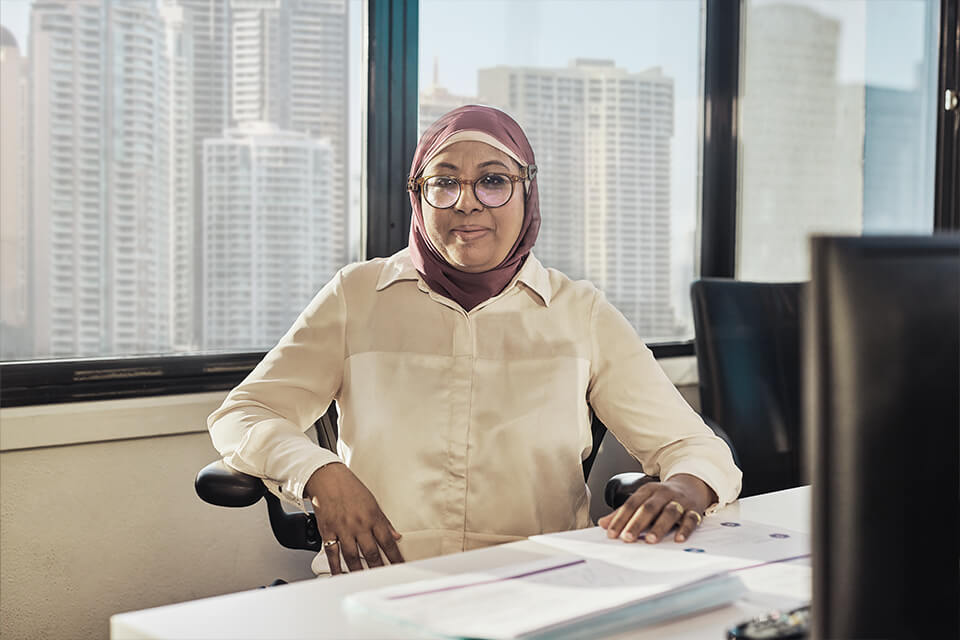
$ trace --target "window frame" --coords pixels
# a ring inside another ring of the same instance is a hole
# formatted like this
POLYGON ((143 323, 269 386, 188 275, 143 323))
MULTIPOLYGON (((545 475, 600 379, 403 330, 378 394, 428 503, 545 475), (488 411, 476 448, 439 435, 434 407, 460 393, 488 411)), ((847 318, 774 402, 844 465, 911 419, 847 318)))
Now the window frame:
MULTIPOLYGON (((406 246, 411 213, 404 182, 416 144, 418 108, 419 0, 367 0, 364 54, 367 71, 365 122, 366 143, 362 151, 361 236, 366 258, 390 255, 406 246)), ((229 390, 241 381, 265 355, 265 351, 251 352, 68 359, 0 362, 0 406, 9 407, 229 390)), ((737 209, 738 89, 740 69, 741 0, 705 0, 702 186, 700 230, 699 277, 734 277, 737 209)), ((935 231, 960 230, 960 207, 958 203, 958 135, 960 109, 946 110, 940 98, 937 120, 935 231)), ((939 95, 960 90, 957 80, 960 38, 956 3, 951 0, 941 0, 939 55, 939 95)), ((656 358, 694 356, 692 340, 649 344, 656 358)))

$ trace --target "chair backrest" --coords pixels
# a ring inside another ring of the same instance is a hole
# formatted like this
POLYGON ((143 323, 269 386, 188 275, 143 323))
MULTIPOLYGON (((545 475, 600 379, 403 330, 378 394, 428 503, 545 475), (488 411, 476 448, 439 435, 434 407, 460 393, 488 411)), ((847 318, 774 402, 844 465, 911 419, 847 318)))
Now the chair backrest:
POLYGON ((726 432, 736 449, 743 474, 742 497, 796 486, 802 483, 800 457, 800 328, 804 283, 759 283, 720 279, 704 279, 693 283, 691 289, 702 414, 715 422, 726 432))
POLYGON ((337 452, 338 428, 338 420, 337 407, 335 402, 331 402, 328 409, 314 424, 317 434, 318 444, 322 447, 334 452, 337 452))

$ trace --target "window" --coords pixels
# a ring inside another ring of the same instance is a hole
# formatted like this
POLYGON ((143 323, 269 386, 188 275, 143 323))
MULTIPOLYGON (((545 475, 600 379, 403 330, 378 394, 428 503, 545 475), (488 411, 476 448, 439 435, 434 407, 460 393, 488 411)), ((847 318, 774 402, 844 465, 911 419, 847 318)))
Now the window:
POLYGON ((3 286, 0 304, 0 360, 264 350, 276 342, 316 292, 343 264, 359 258, 360 97, 362 89, 362 0, 325 0, 321 2, 236 3, 201 0, 159 0, 155 2, 105 4, 94 21, 86 17, 87 6, 76 3, 4 3, 3 22, 14 29, 4 34, 2 62, 3 154, 3 286))
POLYGON ((960 227, 956 195, 957 112, 942 107, 955 91, 957 13, 949 2, 933 0, 484 0, 272 0, 268 3, 209 0, 62 3, 1 0, 0 39, 0 375, 3 406, 228 389, 249 371, 327 276, 321 272, 360 257, 388 255, 407 245, 410 206, 403 188, 418 129, 459 103, 482 101, 507 109, 525 126, 539 158, 544 225, 535 251, 545 263, 593 280, 624 311, 660 357, 692 354, 688 285, 699 274, 750 279, 806 278, 805 234, 810 231, 919 232, 960 227), (326 18, 290 20, 311 7, 326 18), (35 39, 30 28, 56 36, 35 39))
POLYGON ((737 251, 737 277, 748 280, 805 280, 808 276, 807 236, 811 233, 931 233, 933 226, 936 137, 938 40, 940 27, 939 1, 889 0, 880 3, 863 0, 751 0, 745 4, 740 116, 741 159, 737 251))
POLYGON ((523 127, 538 158, 542 225, 534 252, 547 267, 555 267, 574 279, 586 278, 596 283, 648 341, 682 340, 693 336, 688 288, 695 275, 695 253, 698 218, 701 103, 701 2, 697 0, 664 0, 638 3, 626 0, 591 0, 590 16, 609 16, 601 28, 584 29, 584 4, 556 0, 463 0, 453 3, 440 0, 420 0, 420 132, 449 109, 468 103, 485 103, 508 111, 523 127))

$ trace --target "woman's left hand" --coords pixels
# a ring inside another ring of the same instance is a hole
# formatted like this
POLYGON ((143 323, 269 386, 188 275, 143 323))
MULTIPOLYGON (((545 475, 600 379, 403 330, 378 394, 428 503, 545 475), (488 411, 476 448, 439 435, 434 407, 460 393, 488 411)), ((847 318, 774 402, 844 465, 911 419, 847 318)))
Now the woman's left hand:
POLYGON ((641 538, 641 533, 648 529, 642 539, 648 543, 656 543, 665 537, 672 527, 679 526, 673 540, 680 542, 686 540, 702 521, 704 510, 718 499, 713 490, 697 477, 687 474, 678 474, 663 482, 648 482, 635 491, 620 508, 598 520, 598 525, 606 530, 609 538, 619 537, 626 542, 634 542, 641 538))

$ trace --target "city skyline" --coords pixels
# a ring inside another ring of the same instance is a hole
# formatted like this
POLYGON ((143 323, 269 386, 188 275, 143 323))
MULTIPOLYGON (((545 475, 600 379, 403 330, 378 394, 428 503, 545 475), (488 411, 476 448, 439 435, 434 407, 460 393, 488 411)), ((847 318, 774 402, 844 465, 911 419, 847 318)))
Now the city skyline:
MULTIPOLYGON (((356 0, 78 0, 68 4, 38 3, 33 31, 23 42, 4 32, 3 97, 5 133, 19 120, 23 134, 5 138, 3 182, 3 358, 141 353, 269 347, 335 269, 356 257, 359 223, 358 20, 347 17, 356 0), (253 212, 240 230, 265 237, 246 251, 246 262, 216 237, 230 209, 247 207, 253 212), (322 260, 289 256, 263 221, 286 230, 275 236, 322 260), (210 295, 219 288, 211 273, 234 277, 232 300, 210 295), (282 298, 239 297, 236 283, 282 298), (277 184, 295 185, 282 192, 260 178, 270 172, 277 184), (226 272, 215 257, 229 254, 226 272), (14 157, 30 162, 11 171, 14 157), (23 297, 35 298, 28 317, 23 297), (235 308, 217 317, 226 301, 235 308)), ((607 54, 627 46, 623 41, 579 59, 586 42, 571 42, 562 63, 539 35, 566 20, 540 2, 523 3, 513 17, 544 20, 523 42, 513 21, 485 29, 481 17, 495 24, 507 6, 494 1, 473 26, 486 38, 456 56, 440 56, 456 30, 438 28, 436 5, 424 0, 421 18, 421 127, 464 101, 488 102, 513 114, 527 131, 538 156, 544 224, 536 252, 547 265, 598 284, 647 339, 682 339, 692 335, 687 288, 696 273, 699 167, 700 2, 646 3, 636 11, 677 18, 651 42, 642 37, 626 61, 607 54), (682 49, 685 55, 660 61, 654 53, 682 49), (520 48, 499 50, 496 41, 520 48)), ((807 232, 916 227, 897 212, 926 200, 930 148, 913 140, 931 128, 917 107, 929 102, 930 57, 897 63, 885 83, 868 85, 877 63, 863 60, 877 45, 874 14, 860 7, 852 39, 848 17, 833 15, 817 0, 800 3, 749 2, 741 102, 742 141, 738 270, 768 278, 796 277, 807 232), (860 81, 839 82, 859 55, 860 81), (896 190, 889 177, 910 170, 912 183, 896 190), (906 66, 911 67, 912 85, 898 89, 906 66), (785 83, 784 65, 795 65, 785 83)), ((924 6, 902 22, 911 28, 933 22, 924 6)))
POLYGON ((21 58, 19 44, 9 31, 3 30, 3 85, 14 90, 3 101, 5 129, 13 121, 22 145, 3 145, 18 171, 4 171, 5 201, 2 226, 4 246, 16 247, 7 260, 26 286, 3 286, 3 358, 92 356, 225 349, 261 349, 273 343, 325 281, 347 262, 349 234, 347 148, 349 3, 345 0, 161 0, 76 0, 70 3, 43 2, 32 5, 27 54, 21 58))

